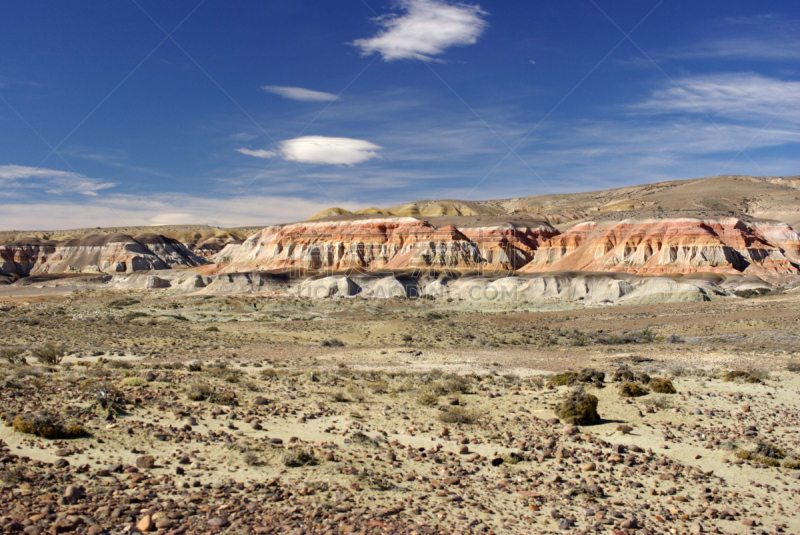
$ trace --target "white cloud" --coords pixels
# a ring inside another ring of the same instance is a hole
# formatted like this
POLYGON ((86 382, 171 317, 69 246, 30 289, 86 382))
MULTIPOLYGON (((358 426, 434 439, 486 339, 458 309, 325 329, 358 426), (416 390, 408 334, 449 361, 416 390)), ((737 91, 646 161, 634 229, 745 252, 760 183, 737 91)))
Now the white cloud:
POLYGON ((310 136, 305 136, 279 142, 279 151, 259 150, 253 150, 241 148, 235 150, 240 153, 260 158, 270 158, 279 154, 285 160, 304 163, 342 165, 354 165, 379 157, 377 151, 383 148, 365 140, 337 137, 310 136))
POLYGON ((677 80, 675 84, 654 92, 651 98, 633 107, 641 110, 658 113, 704 113, 732 119, 745 120, 760 119, 767 120, 779 115, 782 121, 789 120, 800 122, 800 81, 786 81, 753 73, 727 73, 715 75, 688 77, 677 80))
POLYGON ((277 151, 261 150, 254 150, 243 148, 237 148, 236 151, 242 154, 264 159, 269 159, 274 157, 278 155, 277 151))
POLYGON ((361 50, 362 55, 378 53, 387 61, 402 59, 417 59, 428 61, 441 54, 449 47, 475 44, 487 25, 483 17, 487 14, 479 6, 435 0, 401 0, 399 5, 403 13, 380 17, 376 20, 383 29, 370 38, 356 40, 352 44, 361 50))
POLYGON ((98 179, 90 178, 78 173, 42 168, 14 165, 0 165, 0 184, 12 188, 24 186, 29 187, 43 187, 45 192, 59 195, 65 193, 77 193, 89 196, 96 196, 98 191, 114 187, 117 184, 110 182, 104 182, 98 179))
POLYGON ((368 141, 348 138, 339 138, 319 136, 305 136, 280 142, 281 155, 287 160, 307 163, 320 164, 352 165, 380 157, 376 151, 383 148, 368 141))
POLYGON ((338 100, 338 96, 334 94, 297 87, 283 86, 261 86, 262 90, 272 93, 291 100, 304 101, 333 101, 338 100))

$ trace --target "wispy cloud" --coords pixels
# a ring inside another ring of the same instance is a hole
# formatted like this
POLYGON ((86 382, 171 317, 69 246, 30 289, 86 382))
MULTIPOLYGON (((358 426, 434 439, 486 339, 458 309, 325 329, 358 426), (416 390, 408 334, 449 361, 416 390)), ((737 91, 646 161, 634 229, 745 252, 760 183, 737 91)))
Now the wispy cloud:
POLYGON ((387 61, 402 59, 418 59, 429 62, 451 47, 475 44, 486 28, 487 23, 483 18, 488 14, 478 6, 437 0, 401 0, 399 3, 402 13, 381 16, 375 20, 383 28, 374 37, 356 40, 352 44, 361 50, 362 55, 378 53, 387 61))
POLYGON ((742 17, 728 18, 715 25, 720 35, 706 38, 666 53, 666 57, 680 59, 752 60, 773 61, 800 61, 800 21, 790 18, 773 14, 766 14, 753 17, 742 17))
POLYGON ((368 141, 342 137, 305 136, 279 142, 278 151, 262 150, 252 150, 244 148, 234 149, 243 154, 265 159, 279 155, 285 160, 311 164, 354 165, 379 157, 378 152, 382 147, 368 141))
POLYGON ((779 114, 782 121, 789 119, 800 123, 800 82, 780 80, 753 73, 728 73, 715 75, 686 77, 679 80, 665 88, 655 91, 649 99, 634 106, 635 109, 658 113, 668 113, 677 112, 693 114, 702 113, 739 120, 770 119, 779 114))
POLYGON ((265 159, 269 159, 275 157, 279 153, 275 151, 265 150, 253 150, 245 148, 237 148, 236 151, 242 154, 259 158, 265 159))
POLYGON ((333 101, 338 100, 338 96, 334 94, 298 87, 265 85, 261 87, 262 90, 282 97, 287 99, 299 101, 333 101))
POLYGON ((107 182, 76 173, 50 169, 15 165, 0 165, 0 183, 5 187, 14 188, 24 184, 28 187, 37 187, 50 194, 76 193, 89 196, 97 196, 97 192, 103 190, 114 187, 116 184, 112 182, 107 182))
MULTIPOLYGON (((44 202, 7 204, 3 206, 3 219, 8 223, 3 227, 24 230, 54 230, 115 225, 122 219, 129 225, 155 225, 206 224, 225 227, 252 226, 263 226, 302 220, 320 211, 331 207, 331 200, 285 196, 249 195, 237 199, 234 205, 228 206, 228 199, 191 195, 169 192, 150 195, 118 195, 104 196, 103 201, 88 199, 84 202, 44 202)), ((339 206, 353 210, 362 207, 356 203, 346 202, 339 206)))

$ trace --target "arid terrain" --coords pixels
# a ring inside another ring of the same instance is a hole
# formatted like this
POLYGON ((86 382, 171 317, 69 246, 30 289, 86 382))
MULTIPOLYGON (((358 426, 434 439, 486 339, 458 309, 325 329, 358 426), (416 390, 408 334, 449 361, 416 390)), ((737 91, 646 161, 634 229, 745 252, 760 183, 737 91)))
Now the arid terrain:
POLYGON ((697 302, 607 307, 568 306, 479 308, 433 299, 309 299, 276 297, 171 295, 163 291, 90 291, 3 297, 0 346, 24 350, 2 362, 2 528, 4 532, 53 533, 159 532, 164 533, 492 533, 566 532, 696 533, 796 532, 800 526, 795 510, 800 472, 798 341, 800 295, 791 291, 697 302), (554 411, 573 393, 597 397, 598 420, 574 425, 554 411), (660 393, 658 378, 670 379, 676 393, 660 393), (37 437, 54 429, 56 438, 37 437))
POLYGON ((587 194, 483 202, 431 201, 355 214, 333 209, 302 223, 247 229, 199 227, 104 229, 4 234, 0 248, 0 448, 0 530, 5 533, 292 533, 449 533, 799 533, 800 462, 800 236, 794 231, 798 178, 717 177, 587 194))

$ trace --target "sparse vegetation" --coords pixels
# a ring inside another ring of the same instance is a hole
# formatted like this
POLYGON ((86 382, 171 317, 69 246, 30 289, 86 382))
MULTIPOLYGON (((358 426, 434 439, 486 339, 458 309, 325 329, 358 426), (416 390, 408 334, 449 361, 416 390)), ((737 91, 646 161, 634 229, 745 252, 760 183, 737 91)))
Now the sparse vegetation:
POLYGON ((663 378, 653 377, 649 383, 649 387, 652 392, 662 394, 676 394, 677 392, 672 382, 668 379, 663 378))
POLYGON ((56 416, 45 412, 34 415, 17 415, 13 421, 12 427, 15 431, 48 439, 71 439, 86 436, 86 431, 82 426, 75 424, 67 424, 56 416))
POLYGON ((478 419, 477 413, 460 406, 451 406, 449 407, 443 407, 439 413, 438 418, 441 422, 451 424, 474 424, 478 419))
POLYGON ((26 360, 23 355, 22 357, 23 351, 19 349, 2 349, 0 352, 0 358, 10 364, 15 366, 18 365, 22 365, 26 364, 26 360))
POLYGON ((34 357, 41 363, 47 365, 59 365, 67 353, 64 347, 51 342, 42 347, 33 350, 34 357))
POLYGON ((762 381, 760 378, 753 375, 748 371, 742 370, 734 370, 726 373, 723 380, 726 382, 756 383, 761 383, 762 381))
POLYGON ((598 403, 598 397, 587 393, 580 387, 573 390, 566 399, 555 407, 555 413, 564 423, 576 425, 589 425, 594 423, 600 419, 599 415, 597 411, 598 403))
POLYGON ((621 384, 619 388, 619 393, 621 397, 626 397, 626 398, 643 396, 648 394, 648 390, 642 387, 635 383, 630 382, 626 382, 621 384))
POLYGON ((282 457, 282 464, 287 467, 293 468, 319 464, 312 452, 297 448, 289 451, 282 457))

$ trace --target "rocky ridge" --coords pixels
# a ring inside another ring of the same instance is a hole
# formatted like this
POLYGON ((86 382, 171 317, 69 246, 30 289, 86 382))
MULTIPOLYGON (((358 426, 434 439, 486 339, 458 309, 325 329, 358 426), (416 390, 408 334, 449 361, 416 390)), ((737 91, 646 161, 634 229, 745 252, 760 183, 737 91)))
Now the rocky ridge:
POLYGON ((196 255, 180 242, 160 235, 146 234, 136 238, 123 234, 98 234, 59 242, 36 239, 0 245, 0 275, 23 277, 34 275, 82 273, 131 273, 135 271, 165 270, 177 267, 194 267, 207 263, 204 259, 196 255))

